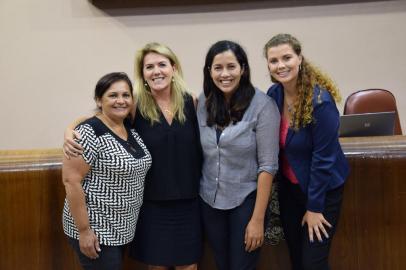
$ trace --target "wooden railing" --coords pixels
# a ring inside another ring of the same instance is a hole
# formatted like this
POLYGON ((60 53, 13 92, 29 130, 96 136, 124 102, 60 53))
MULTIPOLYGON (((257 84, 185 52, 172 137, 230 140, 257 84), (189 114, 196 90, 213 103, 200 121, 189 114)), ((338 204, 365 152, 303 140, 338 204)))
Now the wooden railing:
MULTIPOLYGON (((342 212, 337 233, 333 243, 330 262, 333 269, 391 269, 395 270, 406 269, 406 137, 400 136, 391 137, 347 138, 340 140, 351 165, 351 173, 346 185, 342 212)), ((61 165, 62 153, 58 148, 49 150, 15 151, 0 151, 0 270, 24 269, 35 270, 80 270, 75 254, 68 245, 61 226, 61 212, 65 195, 64 188, 61 182, 61 165)), ((290 269, 285 242, 276 246, 267 245, 262 249, 259 269, 290 269)), ((199 269, 215 269, 211 253, 207 246, 199 269)), ((145 266, 125 257, 125 270, 143 270, 145 266)))

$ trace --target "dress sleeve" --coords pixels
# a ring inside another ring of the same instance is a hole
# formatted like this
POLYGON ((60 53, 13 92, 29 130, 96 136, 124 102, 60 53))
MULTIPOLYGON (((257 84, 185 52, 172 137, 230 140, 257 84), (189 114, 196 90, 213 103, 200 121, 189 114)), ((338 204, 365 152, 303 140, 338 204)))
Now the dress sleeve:
POLYGON ((314 109, 314 116, 315 122, 312 127, 313 150, 312 155, 310 175, 310 179, 307 192, 308 194, 307 209, 314 212, 321 212, 324 210, 325 198, 326 192, 329 186, 332 175, 332 168, 335 163, 339 144, 338 141, 339 117, 339 113, 334 101, 325 101, 318 105, 314 109))
POLYGON ((83 124, 78 126, 75 130, 81 135, 81 139, 76 139, 76 140, 83 148, 83 152, 82 156, 86 163, 92 166, 96 160, 99 146, 99 141, 92 126, 88 124, 83 124))
POLYGON ((280 119, 280 115, 278 109, 274 100, 268 97, 266 97, 268 101, 259 113, 256 128, 257 155, 258 161, 258 174, 263 171, 265 171, 273 175, 275 175, 278 169, 279 138, 280 119))

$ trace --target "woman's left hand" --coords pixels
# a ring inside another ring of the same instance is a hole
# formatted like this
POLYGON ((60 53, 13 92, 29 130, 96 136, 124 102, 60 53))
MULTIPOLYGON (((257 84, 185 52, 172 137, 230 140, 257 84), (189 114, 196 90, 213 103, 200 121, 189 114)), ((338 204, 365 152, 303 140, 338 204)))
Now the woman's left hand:
POLYGON ((264 222, 262 221, 251 219, 248 224, 245 231, 245 237, 244 241, 245 245, 245 249, 248 253, 249 252, 253 251, 261 246, 262 246, 264 239, 264 222))
POLYGON ((322 241, 322 237, 320 231, 321 231, 326 238, 330 238, 326 230, 325 226, 331 228, 332 226, 324 217, 322 213, 318 213, 307 210, 302 220, 302 225, 303 227, 306 222, 308 226, 309 241, 312 242, 314 241, 314 235, 315 233, 317 238, 321 243, 322 241))

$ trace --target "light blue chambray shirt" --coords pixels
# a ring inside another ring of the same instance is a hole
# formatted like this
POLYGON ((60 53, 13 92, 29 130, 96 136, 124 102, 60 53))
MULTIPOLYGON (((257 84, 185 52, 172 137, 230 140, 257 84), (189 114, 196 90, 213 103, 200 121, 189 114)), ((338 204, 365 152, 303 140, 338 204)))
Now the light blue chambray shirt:
POLYGON ((257 177, 260 172, 265 171, 275 176, 278 166, 280 115, 276 103, 263 92, 256 90, 254 96, 241 121, 234 125, 232 123, 224 129, 217 145, 217 140, 215 126, 209 127, 206 122, 207 114, 205 103, 206 98, 203 93, 199 97, 197 113, 204 158, 202 173, 202 177, 200 183, 200 195, 203 200, 212 207, 218 209, 231 209, 241 205, 247 196, 257 188, 257 177))

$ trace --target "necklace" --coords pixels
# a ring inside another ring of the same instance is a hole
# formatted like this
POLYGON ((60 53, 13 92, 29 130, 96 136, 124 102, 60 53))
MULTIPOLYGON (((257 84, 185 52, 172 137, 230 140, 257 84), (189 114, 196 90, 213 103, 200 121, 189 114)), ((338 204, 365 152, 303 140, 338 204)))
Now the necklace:
POLYGON ((111 132, 123 141, 129 150, 133 152, 134 154, 137 153, 136 147, 135 147, 133 142, 131 142, 130 136, 132 136, 132 135, 127 133, 127 130, 124 125, 118 126, 115 128, 112 127, 115 126, 111 124, 111 121, 102 114, 101 114, 99 119, 111 130, 111 132))
POLYGON ((172 117, 174 116, 174 112, 170 109, 171 107, 171 103, 169 102, 156 101, 156 103, 162 112, 166 113, 170 116, 172 117))
POLYGON ((130 142, 130 138, 129 137, 127 141, 125 141, 125 142, 129 148, 129 149, 135 153, 137 152, 137 151, 134 145, 130 142))
POLYGON ((167 113, 171 116, 173 116, 174 115, 172 111, 168 109, 164 108, 163 107, 162 111, 167 113))
POLYGON ((289 104, 287 101, 285 101, 287 106, 287 109, 289 113, 293 113, 294 109, 294 105, 293 102, 289 104))
POLYGON ((226 127, 225 126, 221 126, 217 124, 215 124, 215 129, 218 130, 223 131, 226 127))
POLYGON ((128 134, 126 129, 123 123, 120 125, 115 124, 108 118, 102 113, 99 117, 99 118, 108 128, 113 133, 124 141, 127 141, 128 137, 128 134))

